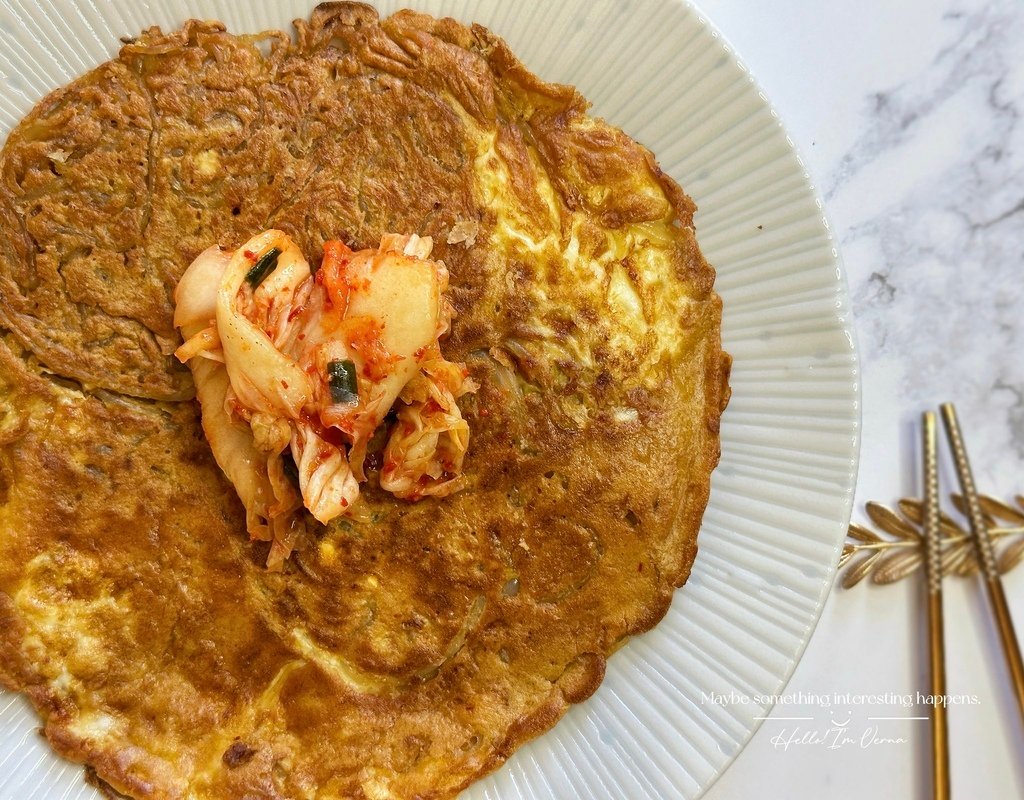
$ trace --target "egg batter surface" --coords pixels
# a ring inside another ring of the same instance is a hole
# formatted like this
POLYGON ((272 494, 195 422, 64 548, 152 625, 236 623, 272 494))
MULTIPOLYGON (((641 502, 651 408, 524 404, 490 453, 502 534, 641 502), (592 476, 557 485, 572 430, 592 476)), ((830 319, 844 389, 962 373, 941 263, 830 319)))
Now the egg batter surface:
POLYGON ((721 303, 693 233, 693 203, 639 144, 586 112, 587 102, 571 87, 546 83, 527 71, 503 42, 484 28, 403 11, 383 20, 360 3, 328 3, 296 23, 296 34, 231 35, 218 23, 192 21, 171 34, 150 28, 109 62, 43 99, 8 137, 0 162, 0 681, 30 696, 58 753, 89 764, 104 785, 135 798, 447 798, 491 770, 598 688, 608 655, 628 637, 656 625, 689 572, 719 450, 719 419, 728 397, 729 358, 720 346, 721 303), (200 424, 191 376, 176 360, 171 295, 185 267, 212 242, 235 248, 255 229, 282 229, 315 261, 330 238, 372 248, 386 231, 429 236, 449 272, 454 318, 444 349, 481 387, 458 401, 472 432, 460 493, 410 502, 379 490, 372 471, 362 494, 366 517, 311 526, 279 573, 266 570, 268 543, 248 540, 242 504, 214 462, 200 424))

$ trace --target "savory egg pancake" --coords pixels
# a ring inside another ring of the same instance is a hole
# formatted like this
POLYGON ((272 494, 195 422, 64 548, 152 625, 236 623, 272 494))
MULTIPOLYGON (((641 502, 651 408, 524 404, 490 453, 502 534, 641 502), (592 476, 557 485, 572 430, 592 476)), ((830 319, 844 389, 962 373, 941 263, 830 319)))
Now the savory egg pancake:
POLYGON ((720 345, 721 304, 693 233, 693 203, 637 142, 586 112, 587 103, 573 88, 540 81, 488 30, 404 11, 381 21, 368 5, 330 2, 295 24, 296 34, 229 35, 219 23, 192 21, 171 34, 153 28, 126 44, 116 58, 42 100, 11 134, 0 161, 0 682, 31 697, 56 751, 89 765, 104 785, 133 798, 254 798, 448 798, 491 770, 598 687, 608 655, 628 637, 655 625, 689 572, 718 449, 729 362, 720 345), (432 239, 432 258, 447 268, 452 328, 440 341, 446 360, 464 365, 474 388, 456 399, 470 433, 458 490, 445 496, 401 497, 382 488, 381 465, 367 458, 359 514, 306 522, 277 571, 267 567, 270 542, 250 540, 243 502, 216 462, 202 427, 191 372, 172 355, 184 343, 174 325, 173 293, 185 269, 213 244, 232 251, 264 229, 283 232, 314 265, 323 261, 325 243, 376 249, 388 233, 432 239))

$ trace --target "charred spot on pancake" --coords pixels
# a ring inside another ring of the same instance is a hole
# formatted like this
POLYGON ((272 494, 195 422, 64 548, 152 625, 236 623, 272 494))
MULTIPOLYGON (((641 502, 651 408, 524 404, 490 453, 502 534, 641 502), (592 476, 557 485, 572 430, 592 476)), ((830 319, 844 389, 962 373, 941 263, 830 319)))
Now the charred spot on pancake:
POLYGON ((0 155, 0 514, 0 681, 30 693, 57 751, 91 765, 107 786, 128 796, 303 796, 452 797, 597 689, 608 656, 623 640, 656 624, 689 571, 714 466, 730 361, 720 345, 721 305, 692 229, 694 205, 644 148, 586 111, 587 103, 572 87, 545 84, 487 29, 405 11, 381 20, 369 6, 328 2, 288 34, 233 35, 217 23, 191 21, 175 32, 143 31, 113 60, 45 98, 15 129, 0 155), (170 295, 184 268, 212 242, 235 248, 257 228, 281 228, 315 261, 329 238, 367 249, 389 230, 431 237, 450 274, 450 296, 457 312, 445 349, 481 386, 461 407, 472 429, 464 490, 448 498, 403 502, 367 482, 365 517, 315 528, 280 574, 265 571, 268 544, 248 541, 244 508, 214 463, 193 402, 190 374, 175 365, 170 295))
POLYGON ((225 750, 222 759, 223 763, 230 768, 234 768, 249 762, 256 753, 256 750, 245 743, 241 741, 235 741, 225 750))

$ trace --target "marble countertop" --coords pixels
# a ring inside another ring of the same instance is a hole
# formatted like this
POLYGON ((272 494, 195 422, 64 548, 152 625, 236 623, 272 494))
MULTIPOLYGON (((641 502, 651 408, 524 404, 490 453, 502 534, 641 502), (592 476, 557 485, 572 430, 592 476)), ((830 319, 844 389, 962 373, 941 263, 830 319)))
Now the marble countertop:
MULTIPOLYGON (((863 0, 857 4, 782 0, 771 3, 700 0, 699 7, 729 39, 779 112, 822 194, 845 262, 863 367, 863 442, 854 521, 865 522, 864 503, 918 494, 918 423, 920 412, 949 399, 957 404, 980 490, 1008 500, 1024 490, 1024 313, 1024 89, 1024 5, 1017 0, 863 0)), ((812 697, 812 703, 777 707, 730 768, 704 796, 712 800, 761 796, 840 799, 929 797, 929 723, 925 720, 871 720, 867 717, 925 715, 930 709, 880 705, 823 708, 813 702, 814 695, 927 693, 928 674, 920 582, 910 579, 885 587, 867 585, 833 590, 815 633, 785 692, 795 700, 812 697), (823 733, 846 721, 854 743, 838 746, 787 741, 810 731, 823 733), (779 719, 789 716, 814 716, 813 722, 779 719)), ((996 636, 979 583, 957 577, 946 582, 948 692, 975 696, 978 704, 950 710, 951 765, 954 796, 970 798, 1024 796, 1024 727, 1013 703, 996 636)), ((1004 579, 1018 629, 1024 634, 1024 567, 1004 579)), ((945 493, 954 489, 955 475, 947 458, 942 476, 945 493)))

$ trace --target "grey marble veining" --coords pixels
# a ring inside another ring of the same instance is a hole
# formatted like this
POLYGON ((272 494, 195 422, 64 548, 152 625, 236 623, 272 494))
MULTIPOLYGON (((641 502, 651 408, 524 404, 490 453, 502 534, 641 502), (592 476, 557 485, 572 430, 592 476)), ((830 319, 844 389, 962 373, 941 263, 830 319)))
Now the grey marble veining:
MULTIPOLYGON (((918 408, 947 399, 955 400, 969 426, 977 469, 992 492, 1020 490, 1020 460, 1024 455, 1024 282, 1024 48, 1024 6, 1004 1, 966 10, 951 8, 942 15, 949 41, 937 51, 928 67, 909 79, 869 94, 860 102, 868 108, 862 132, 824 180, 826 202, 855 212, 850 219, 837 221, 849 272, 853 305, 865 367, 865 379, 891 383, 891 392, 908 408, 918 408)), ((866 424, 878 410, 866 407, 866 424)), ((865 424, 866 442, 872 430, 865 424)))

